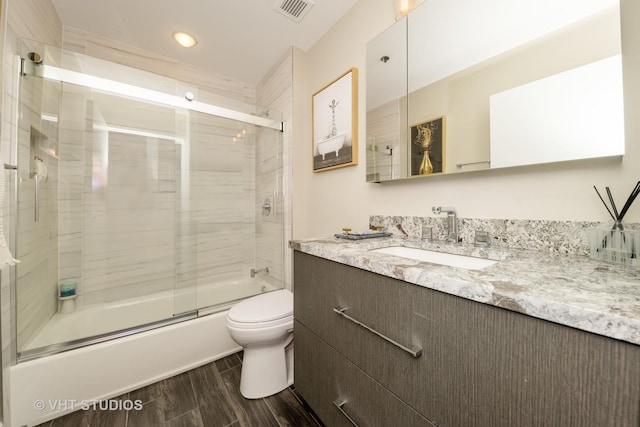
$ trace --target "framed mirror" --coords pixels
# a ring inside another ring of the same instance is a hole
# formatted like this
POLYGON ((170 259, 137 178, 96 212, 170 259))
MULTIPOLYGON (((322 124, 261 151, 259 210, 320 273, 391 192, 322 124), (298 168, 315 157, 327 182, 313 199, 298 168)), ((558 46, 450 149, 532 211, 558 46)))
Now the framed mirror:
POLYGON ((533 3, 520 0, 491 0, 480 3, 462 0, 432 0, 424 3, 373 40, 367 46, 367 181, 374 182, 599 157, 624 155, 621 47, 619 0, 543 0, 533 3), (417 159, 422 163, 442 166, 415 170, 417 159))

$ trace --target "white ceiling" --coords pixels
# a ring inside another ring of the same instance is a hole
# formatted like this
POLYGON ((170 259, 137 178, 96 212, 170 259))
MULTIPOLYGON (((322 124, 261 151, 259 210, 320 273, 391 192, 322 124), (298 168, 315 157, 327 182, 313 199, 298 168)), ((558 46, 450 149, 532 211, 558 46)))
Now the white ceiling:
POLYGON ((64 25, 74 27, 153 52, 183 63, 187 63, 253 84, 257 83, 284 53, 289 47, 295 46, 305 51, 312 47, 358 0, 316 0, 300 24, 273 9, 278 0, 52 0, 64 25), (179 47, 170 35, 177 30, 189 32, 197 38, 199 44, 189 49, 179 47))

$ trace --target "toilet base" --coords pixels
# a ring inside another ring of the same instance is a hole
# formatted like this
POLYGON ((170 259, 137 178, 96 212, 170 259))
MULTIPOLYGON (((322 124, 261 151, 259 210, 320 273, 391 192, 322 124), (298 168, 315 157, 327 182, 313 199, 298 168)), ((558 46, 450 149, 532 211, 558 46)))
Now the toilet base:
POLYGON ((291 332, 281 345, 274 346, 273 344, 265 346, 246 346, 244 349, 240 385, 240 391, 243 396, 248 399, 256 399, 266 397, 280 392, 293 384, 293 346, 292 342, 293 336, 291 332))

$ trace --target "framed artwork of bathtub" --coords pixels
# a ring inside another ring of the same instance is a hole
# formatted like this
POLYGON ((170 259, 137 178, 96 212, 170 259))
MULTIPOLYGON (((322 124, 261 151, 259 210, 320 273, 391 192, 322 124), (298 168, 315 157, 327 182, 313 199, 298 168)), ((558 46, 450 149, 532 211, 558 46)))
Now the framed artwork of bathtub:
POLYGON ((409 127, 411 141, 409 153, 410 176, 414 176, 435 174, 444 172, 445 168, 445 116, 441 116, 436 118, 415 124, 409 127))
POLYGON ((321 89, 312 95, 312 124, 313 132, 312 136, 313 172, 319 172, 347 166, 356 165, 358 156, 357 147, 357 80, 358 74, 356 68, 351 68, 321 89))

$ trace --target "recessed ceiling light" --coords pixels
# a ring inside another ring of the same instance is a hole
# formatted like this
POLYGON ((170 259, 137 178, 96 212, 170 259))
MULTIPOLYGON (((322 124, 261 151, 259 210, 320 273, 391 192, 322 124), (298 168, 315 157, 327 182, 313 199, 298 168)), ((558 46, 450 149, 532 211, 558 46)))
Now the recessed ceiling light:
POLYGON ((179 44, 184 47, 192 47, 196 45, 197 43, 196 39, 191 35, 187 33, 178 31, 177 31, 172 34, 172 35, 175 41, 179 44))

